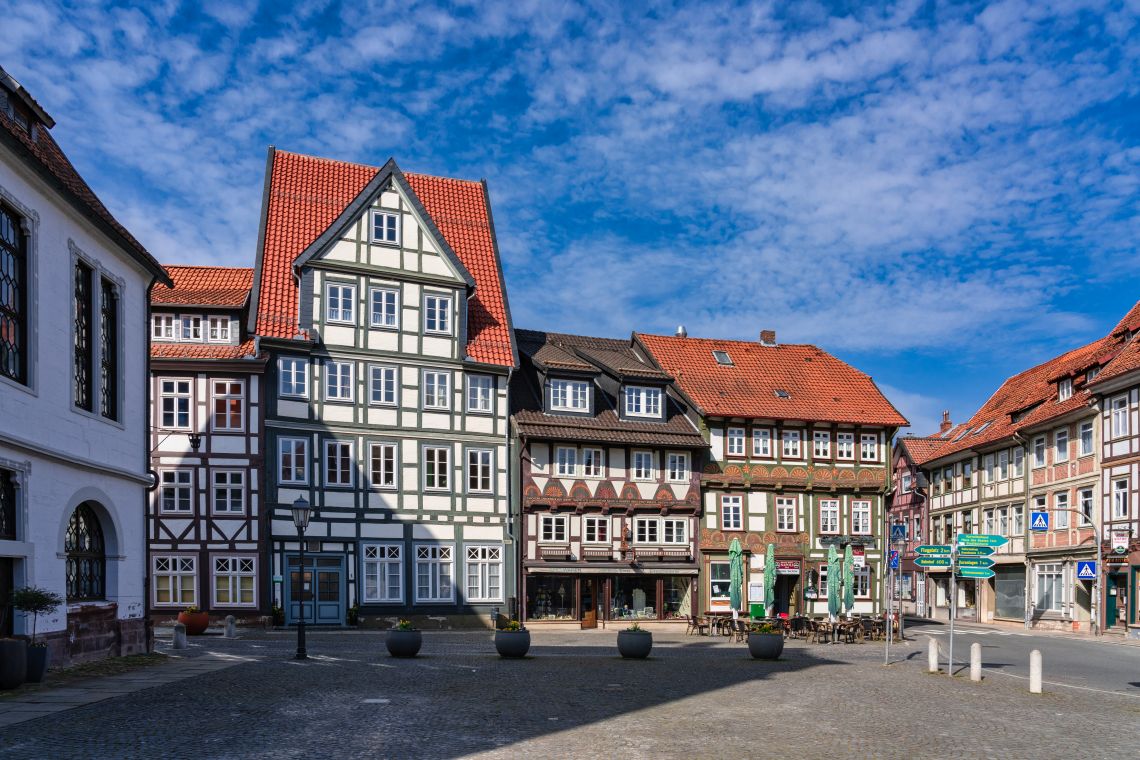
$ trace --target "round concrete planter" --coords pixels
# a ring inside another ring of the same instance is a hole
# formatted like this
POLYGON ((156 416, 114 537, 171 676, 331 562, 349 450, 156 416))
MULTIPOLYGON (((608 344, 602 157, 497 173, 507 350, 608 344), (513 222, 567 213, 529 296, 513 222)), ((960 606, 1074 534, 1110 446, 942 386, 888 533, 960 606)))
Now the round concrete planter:
POLYGON ((618 632, 617 645, 620 654, 623 658, 634 659, 644 659, 648 657, 652 648, 652 633, 648 631, 634 631, 624 630, 618 632))
POLYGON ((422 643, 422 632, 418 630, 407 630, 389 629, 386 636, 386 646, 391 656, 403 658, 415 657, 421 649, 422 643))
POLYGON ((778 659, 784 647, 784 638, 782 633, 749 633, 747 641, 750 654, 755 659, 773 660, 778 659))
POLYGON ((25 640, 0 638, 0 690, 16 689, 24 683, 27 673, 27 645, 25 640))
POLYGON ((209 626, 209 613, 204 611, 191 613, 186 611, 178 613, 177 621, 186 626, 187 635, 203 635, 209 626))
POLYGON ((48 646, 29 646, 27 649, 26 682, 31 683, 41 683, 47 670, 50 660, 48 646))
POLYGON ((528 630, 522 629, 517 631, 500 630, 495 632, 495 647, 502 658, 524 658, 528 652, 531 644, 531 636, 528 630))

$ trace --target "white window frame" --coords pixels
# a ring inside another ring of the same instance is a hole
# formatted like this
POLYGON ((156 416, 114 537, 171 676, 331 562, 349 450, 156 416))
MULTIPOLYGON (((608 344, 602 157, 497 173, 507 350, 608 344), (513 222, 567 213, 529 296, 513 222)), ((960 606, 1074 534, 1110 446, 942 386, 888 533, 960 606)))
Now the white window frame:
POLYGON ((1121 395, 1112 398, 1110 402, 1110 431, 1112 440, 1130 436, 1129 404, 1127 395, 1121 395))
POLYGON ((398 212, 384 210, 373 210, 370 218, 369 235, 369 241, 374 244, 394 246, 399 246, 401 238, 401 220, 398 212), (381 235, 377 236, 377 219, 382 219, 381 235))
POLYGON ((1035 575, 1035 582, 1034 609, 1055 612, 1063 612, 1065 607, 1065 588, 1063 568, 1063 563, 1042 563, 1034 565, 1035 575), (1055 596, 1048 606, 1043 605, 1046 578, 1050 579, 1048 585, 1050 596, 1055 596))
POLYGON ((326 487, 335 488, 352 488, 355 484, 355 471, 354 442, 335 439, 325 439, 323 447, 323 482, 326 487), (335 460, 337 478, 334 482, 330 477, 330 473, 335 471, 330 468, 335 460), (347 482, 340 479, 346 466, 348 478, 347 482))
POLYGON ((583 520, 583 539, 584 543, 593 544, 610 544, 612 540, 610 536, 610 518, 605 516, 586 516, 583 520))
POLYGON ((464 579, 468 602, 502 602, 504 590, 504 574, 503 545, 468 544, 464 546, 465 566, 464 579), (497 572, 497 593, 493 590, 492 575, 493 570, 497 572))
POLYGON ((368 443, 368 479, 370 488, 384 490, 398 490, 400 463, 399 453, 400 449, 398 443, 387 441, 373 441, 368 443))
POLYGON ((210 316, 208 319, 207 338, 209 342, 222 343, 230 343, 230 318, 227 316, 210 316))
POLYGON ((872 532, 872 501, 859 499, 850 501, 850 511, 851 533, 854 535, 870 535, 872 532), (865 520, 865 525, 859 524, 865 520))
POLYGON ((447 295, 429 293, 424 295, 424 332, 428 334, 437 334, 450 335, 452 331, 451 307, 452 297, 447 295))
POLYGON ((852 461, 855 459, 855 433, 841 431, 836 434, 836 459, 852 461))
POLYGON ((151 562, 151 579, 152 607, 181 608, 198 604, 198 591, 197 558, 191 555, 169 554, 152 555, 151 562), (168 578, 170 599, 166 601, 159 601, 159 578, 168 578), (189 590, 189 598, 183 598, 183 592, 189 590), (184 583, 189 580, 188 588, 184 583))
POLYGON ((736 531, 743 530, 743 498, 741 495, 723 494, 720 500, 720 517, 722 530, 732 530, 736 531))
POLYGON ((416 603, 453 603, 455 599, 455 572, 454 558, 455 552, 453 544, 442 544, 436 545, 414 544, 415 562, 414 568, 415 598, 416 603), (421 584, 421 566, 428 566, 428 593, 423 595, 421 584), (446 570, 447 595, 442 594, 446 570))
POLYGON ((630 417, 661 418, 661 412, 662 392, 660 388, 639 386, 626 386, 624 394, 625 401, 624 405, 625 415, 630 417))
POLYGON ((667 482, 674 483, 683 483, 688 482, 690 475, 689 454, 686 452, 667 452, 666 478, 667 482))
POLYGON ((570 478, 576 477, 578 473, 577 452, 577 447, 570 447, 560 446, 555 448, 555 472, 556 476, 570 478))
POLYGON ((309 471, 308 438, 282 437, 277 439, 277 445, 278 460, 277 465, 279 482, 285 484, 300 485, 309 484, 309 471), (285 468, 286 447, 289 447, 288 455, 290 462, 288 478, 286 477, 285 468), (298 479, 294 477, 298 470, 302 473, 302 478, 298 479), (301 460, 299 468, 297 459, 301 460))
POLYGON ((159 472, 158 505, 160 514, 170 514, 189 515, 193 513, 195 502, 193 470, 187 469, 166 469, 159 472), (167 508, 167 491, 173 491, 173 508, 167 508), (181 506, 184 502, 185 508, 181 506))
POLYGON ((391 330, 398 330, 400 326, 400 292, 398 288, 392 287, 374 287, 369 289, 369 326, 376 329, 391 330))
POLYGON ((325 299, 325 322, 333 324, 355 324, 355 311, 356 285, 351 283, 331 282, 326 282, 324 291, 325 299))
POLYGON ((1068 428, 1065 427, 1055 430, 1053 435, 1054 441, 1054 463, 1061 463, 1069 461, 1069 441, 1068 428), (1064 443, 1062 447, 1062 439, 1064 443))
POLYGON ((329 402, 352 402, 354 398, 354 387, 355 361, 339 361, 330 359, 324 362, 325 380, 325 400, 329 402))
POLYGON ((244 470, 236 469, 215 469, 210 471, 210 501, 212 513, 222 515, 243 515, 246 511, 246 474, 244 470), (235 490, 238 496, 236 510, 233 506, 234 502, 233 497, 235 490), (219 499, 220 495, 224 506, 219 509, 219 499))
POLYGON ((192 382, 187 379, 160 379, 159 385, 160 409, 159 407, 160 427, 167 430, 190 430, 193 422, 192 403, 192 382), (186 419, 185 424, 179 424, 182 416, 186 419), (172 422, 168 424, 167 419, 169 414, 172 422))
POLYGON ((404 603, 403 553, 401 543, 370 543, 362 545, 362 599, 363 603, 387 604, 404 603), (369 580, 374 578, 376 593, 369 594, 369 580), (397 594, 393 597, 390 592, 394 580, 397 594))
POLYGON ((584 412, 589 410, 590 400, 590 382, 560 379, 551 379, 550 384, 550 404, 551 410, 561 411, 584 412))
POLYGON ((726 428, 725 445, 726 456, 733 457, 745 457, 745 428, 733 426, 726 428))
POLYGON ((661 523, 661 542, 665 545, 683 545, 688 543, 688 520, 684 518, 662 518, 661 523))
POLYGON ((211 583, 210 583, 212 606, 216 608, 252 608, 257 606, 257 557, 245 555, 211 555, 211 583), (227 578, 232 601, 226 602, 218 600, 218 578, 227 578), (241 601, 242 590, 240 579, 250 577, 249 601, 241 601), (223 562, 229 567, 219 572, 219 566, 223 562), (236 597, 237 601, 232 600, 236 597))
POLYGON ((856 568, 853 572, 853 577, 854 597, 857 599, 869 599, 873 586, 870 566, 865 566, 862 568, 856 568))
POLYGON ((422 374, 423 392, 422 404, 425 410, 450 410, 451 380, 451 374, 447 371, 425 369, 422 374))
POLYGON ((710 602, 717 601, 726 603, 730 600, 731 584, 731 563, 727 561, 714 560, 709 563, 709 596, 710 602), (725 595, 719 596, 714 594, 714 589, 719 584, 724 584, 728 591, 725 595), (724 577, 719 577, 718 569, 726 576, 724 577))
POLYGON ((202 327, 202 318, 199 316, 187 315, 182 315, 179 321, 179 340, 183 342, 202 342, 203 338, 202 327))
POLYGON ((494 453, 493 449, 477 448, 467 449, 466 463, 467 467, 466 478, 468 492, 478 494, 490 494, 494 492, 494 453), (478 485, 472 485, 473 479, 478 485), (486 486, 482 485, 485 480, 486 486))
POLYGON ((818 503, 819 505, 819 533, 822 535, 832 535, 840 533, 841 527, 841 502, 837 499, 820 499, 818 503))
MULTIPOLYGON (((1015 504, 1011 506, 1011 513, 1010 517, 1011 525, 1011 536, 1015 537, 1024 535, 1024 506, 1020 504, 1015 504)), ((972 530, 964 530, 968 533, 972 530)))
POLYGON ((450 490, 451 484, 451 456, 452 450, 450 446, 434 445, 423 445, 422 450, 423 469, 422 480, 424 490, 437 492, 450 490), (434 479, 434 484, 430 484, 434 479))
POLYGON ((215 378, 211 380, 210 385, 211 393, 210 406, 211 430, 218 432, 244 432, 245 428, 246 403, 245 398, 245 384, 243 380, 215 378), (219 426, 218 421, 219 412, 217 405, 219 400, 226 402, 237 401, 237 425, 233 426, 229 424, 233 415, 227 402, 224 414, 227 423, 219 426), (224 388, 219 394, 219 386, 224 388), (230 386, 236 386, 237 392, 230 386))
POLYGON ((1069 493, 1066 491, 1062 492, 1058 492, 1054 494, 1054 521, 1052 526, 1054 530, 1066 530, 1070 527, 1069 510, 1071 506, 1069 502, 1069 493))
POLYGON ((1129 488, 1130 484, 1128 479, 1124 478, 1113 478, 1112 483, 1112 520, 1123 520, 1129 518, 1129 488))
POLYGON ((802 453, 803 435, 801 430, 782 430, 781 439, 782 444, 781 449, 782 458, 797 460, 803 459, 802 453))
POLYGON ((1019 446, 1012 449, 1011 473, 1013 478, 1021 478, 1024 474, 1024 450, 1019 446))
POLYGON ((278 361, 279 396, 295 398, 308 398, 308 360, 304 358, 292 357, 280 357, 278 361))
POLYGON ((798 513, 798 498, 785 496, 775 496, 776 516, 776 532, 793 533, 798 532, 799 528, 798 513))
POLYGON ((635 517, 634 522, 633 541, 635 544, 648 545, 656 545, 661 543, 660 527, 661 528, 659 519, 650 517, 635 517))
POLYGON ((399 368, 391 365, 369 365, 369 404, 375 406, 397 406, 399 402, 399 368))
POLYGON ((860 461, 869 462, 875 462, 879 461, 879 436, 876 434, 861 434, 860 439, 860 461))
POLYGON ((1039 469, 1045 467, 1047 463, 1046 453, 1047 447, 1047 437, 1044 435, 1038 435, 1033 440, 1033 469, 1039 469))
POLYGON ((997 457, 997 464, 998 480, 1007 480, 1009 477, 1009 451, 1005 449, 999 451, 997 457))
POLYGON ((1094 426, 1092 421, 1087 421, 1081 423, 1078 429, 1078 456, 1084 456, 1091 455, 1094 450, 1094 426))
POLYGON ((1072 378, 1063 378, 1058 383, 1058 400, 1062 402, 1072 398, 1072 378))
POLYGON ((466 409, 468 413, 483 414, 490 414, 494 412, 495 381, 493 376, 480 374, 470 374, 466 375, 467 390, 466 397, 466 409))
POLYGON ((652 482, 656 480, 655 463, 654 451, 636 450, 631 452, 631 469, 630 469, 632 480, 642 482, 652 482))
POLYGON ((1095 506, 1094 492, 1094 488, 1082 488, 1077 491, 1078 503, 1078 508, 1080 527, 1091 527, 1093 524, 1093 518, 1095 506))
POLYGON ((538 539, 540 543, 553 543, 558 544, 567 543, 568 539, 568 532, 567 519, 566 515, 546 514, 539 515, 539 537, 538 539))
POLYGON ((830 431, 813 431, 813 459, 830 459, 831 442, 830 431))
POLYGON ((581 476, 587 478, 602 478, 605 474, 605 468, 604 449, 588 447, 581 450, 581 476))
POLYGON ((175 322, 174 315, 168 314, 156 314, 152 316, 152 326, 151 335, 152 339, 157 340, 173 341, 177 339, 174 328, 175 322))
POLYGON ((752 431, 752 453, 753 457, 764 458, 772 458, 772 430, 769 428, 754 428, 752 431))

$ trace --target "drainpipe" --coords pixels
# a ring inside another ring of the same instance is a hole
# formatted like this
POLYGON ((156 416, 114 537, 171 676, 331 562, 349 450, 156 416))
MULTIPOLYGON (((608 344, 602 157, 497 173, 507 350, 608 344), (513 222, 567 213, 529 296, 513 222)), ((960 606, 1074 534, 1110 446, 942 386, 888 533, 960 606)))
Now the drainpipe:
MULTIPOLYGON (((514 370, 512 366, 508 371, 506 385, 506 406, 504 439, 505 451, 507 517, 506 532, 513 548, 511 554, 516 558, 516 566, 515 570, 516 582, 517 620, 522 620, 522 603, 521 599, 522 585, 521 560, 518 549, 518 543, 515 539, 514 529, 513 487, 513 476, 511 442, 510 384, 514 370)), ((508 604, 508 617, 511 612, 508 604)))
POLYGON ((1024 497, 1023 506, 1023 537, 1025 541, 1024 563, 1025 569, 1025 582, 1024 587, 1025 591, 1024 620, 1023 625, 1026 630, 1030 629, 1031 606, 1031 565, 1029 557, 1028 524, 1030 517, 1030 504, 1029 487, 1030 481, 1029 472, 1030 468, 1029 461, 1030 453, 1027 440, 1021 436, 1020 432, 1014 432, 1012 437, 1025 451, 1023 458, 1024 497))

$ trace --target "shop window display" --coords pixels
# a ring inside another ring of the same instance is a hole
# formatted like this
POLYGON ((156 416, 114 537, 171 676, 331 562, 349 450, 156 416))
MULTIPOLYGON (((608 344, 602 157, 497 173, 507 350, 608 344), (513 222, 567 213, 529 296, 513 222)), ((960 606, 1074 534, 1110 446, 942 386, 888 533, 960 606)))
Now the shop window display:
POLYGON ((536 575, 528 577, 526 586, 527 618, 533 620, 576 620, 575 579, 571 576, 549 575, 536 575))

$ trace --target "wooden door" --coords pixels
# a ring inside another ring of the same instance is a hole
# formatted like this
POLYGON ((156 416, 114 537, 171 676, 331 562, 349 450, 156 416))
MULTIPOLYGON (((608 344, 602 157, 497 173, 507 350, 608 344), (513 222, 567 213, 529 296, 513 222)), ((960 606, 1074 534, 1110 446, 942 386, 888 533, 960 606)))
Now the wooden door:
POLYGON ((598 580, 592 578, 581 580, 580 611, 581 629, 596 629, 598 624, 597 616, 598 598, 598 580))

